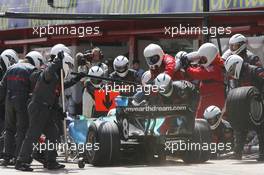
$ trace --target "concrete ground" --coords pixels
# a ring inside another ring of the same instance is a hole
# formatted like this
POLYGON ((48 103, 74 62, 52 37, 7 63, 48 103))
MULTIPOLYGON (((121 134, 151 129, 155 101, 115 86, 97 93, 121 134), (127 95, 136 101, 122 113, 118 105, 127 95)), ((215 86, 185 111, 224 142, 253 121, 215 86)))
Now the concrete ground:
POLYGON ((43 169, 42 165, 34 161, 31 167, 35 169, 32 173, 16 171, 13 167, 0 167, 0 171, 2 175, 31 174, 67 174, 100 175, 162 175, 197 175, 237 175, 241 174, 256 175, 264 175, 264 163, 260 163, 253 159, 245 159, 240 161, 236 160, 211 160, 205 163, 201 164, 194 164, 188 165, 179 160, 174 160, 170 159, 172 160, 167 160, 164 164, 160 165, 143 165, 145 164, 138 165, 131 163, 125 163, 117 166, 107 167, 94 167, 90 165, 86 165, 84 169, 79 169, 77 163, 65 163, 66 167, 64 170, 50 171, 43 169))

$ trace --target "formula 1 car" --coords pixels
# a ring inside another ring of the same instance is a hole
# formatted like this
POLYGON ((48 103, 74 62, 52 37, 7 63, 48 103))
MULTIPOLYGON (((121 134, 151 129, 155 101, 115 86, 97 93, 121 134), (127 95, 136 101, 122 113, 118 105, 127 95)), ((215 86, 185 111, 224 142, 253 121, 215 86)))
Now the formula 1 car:
POLYGON ((211 142, 211 132, 208 123, 203 119, 195 119, 194 114, 185 104, 174 106, 140 106, 136 107, 131 104, 131 99, 127 97, 116 97, 116 108, 109 111, 108 116, 103 116, 97 119, 88 119, 88 131, 86 139, 86 143, 93 145, 91 149, 87 149, 78 163, 80 168, 84 167, 86 162, 96 166, 102 166, 116 164, 123 157, 128 157, 138 155, 138 158, 147 162, 160 162, 166 159, 166 156, 170 155, 177 156, 187 163, 201 163, 209 160, 211 153, 209 149, 203 149, 202 147, 207 144, 207 147, 211 142))

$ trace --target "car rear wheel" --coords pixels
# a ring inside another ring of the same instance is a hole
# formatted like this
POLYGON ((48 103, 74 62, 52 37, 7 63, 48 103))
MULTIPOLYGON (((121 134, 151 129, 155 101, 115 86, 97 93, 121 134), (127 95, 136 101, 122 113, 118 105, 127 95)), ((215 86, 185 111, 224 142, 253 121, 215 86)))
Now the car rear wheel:
POLYGON ((118 162, 120 154, 120 140, 119 131, 117 126, 116 123, 112 122, 103 122, 97 125, 93 122, 89 127, 86 144, 87 143, 89 143, 93 145, 93 149, 87 150, 86 151, 86 156, 88 160, 89 163, 95 166, 101 166, 113 164, 118 162))
POLYGON ((202 119, 196 119, 195 122, 195 126, 193 135, 190 141, 189 141, 186 143, 190 145, 189 146, 188 150, 185 150, 183 154, 182 158, 185 163, 202 163, 208 161, 210 157, 211 153, 210 147, 211 139, 211 131, 209 125, 206 120, 202 119), (203 145, 205 145, 205 143, 208 147, 208 149, 204 149, 203 145))

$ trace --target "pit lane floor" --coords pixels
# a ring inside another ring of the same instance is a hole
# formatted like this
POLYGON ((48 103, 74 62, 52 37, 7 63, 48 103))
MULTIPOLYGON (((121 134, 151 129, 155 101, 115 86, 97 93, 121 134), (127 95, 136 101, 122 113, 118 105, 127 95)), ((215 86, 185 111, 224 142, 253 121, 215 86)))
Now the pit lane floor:
POLYGON ((134 163, 124 163, 117 166, 107 167, 94 167, 90 165, 86 165, 84 169, 79 169, 77 163, 65 163, 67 169, 55 171, 50 171, 42 168, 42 165, 35 161, 31 164, 34 169, 32 173, 17 171, 12 166, 8 167, 0 167, 0 174, 4 175, 29 174, 64 174, 103 175, 197 175, 237 175, 241 174, 256 175, 264 175, 264 163, 255 162, 257 161, 251 158, 239 161, 237 160, 211 160, 205 163, 201 164, 194 164, 188 165, 179 160, 170 159, 165 162, 161 165, 146 165, 142 164, 138 165, 134 163))

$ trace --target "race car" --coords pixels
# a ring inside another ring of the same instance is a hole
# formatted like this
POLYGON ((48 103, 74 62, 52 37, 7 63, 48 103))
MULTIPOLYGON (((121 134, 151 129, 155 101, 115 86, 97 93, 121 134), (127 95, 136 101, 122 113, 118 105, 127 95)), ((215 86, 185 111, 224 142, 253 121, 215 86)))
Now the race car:
POLYGON ((207 147, 211 142, 211 132, 208 123, 203 119, 196 119, 193 111, 185 104, 170 106, 133 106, 130 97, 124 97, 120 96, 116 98, 116 108, 109 111, 108 116, 103 116, 97 119, 87 119, 88 129, 86 137, 86 143, 93 146, 85 151, 78 163, 80 168, 84 167, 86 162, 96 166, 103 166, 117 164, 122 158, 136 157, 147 162, 160 162, 165 160, 168 155, 179 157, 186 163, 200 163, 208 161, 211 153, 209 149, 203 149, 203 146, 207 144, 207 147))

